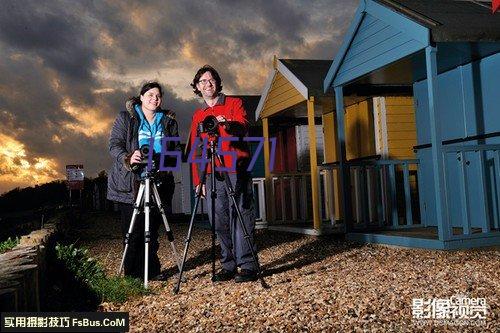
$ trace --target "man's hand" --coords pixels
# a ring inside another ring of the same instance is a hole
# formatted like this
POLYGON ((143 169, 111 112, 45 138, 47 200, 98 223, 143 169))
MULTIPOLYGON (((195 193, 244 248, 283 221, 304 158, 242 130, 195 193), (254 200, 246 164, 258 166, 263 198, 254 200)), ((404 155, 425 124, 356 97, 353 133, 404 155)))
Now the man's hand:
POLYGON ((220 115, 215 117, 219 123, 222 123, 222 126, 225 130, 227 127, 227 120, 224 116, 220 115))
POLYGON ((220 122, 225 122, 227 121, 225 117, 221 115, 217 116, 216 117, 217 121, 220 122))
POLYGON ((141 156, 140 150, 135 150, 130 159, 130 164, 140 163, 142 160, 142 154, 141 156))
MULTIPOLYGON (((204 200, 206 197, 206 186, 204 183, 202 186, 201 192, 201 196, 204 200)), ((200 184, 196 186, 195 191, 196 196, 199 192, 199 188, 201 184, 200 184)))

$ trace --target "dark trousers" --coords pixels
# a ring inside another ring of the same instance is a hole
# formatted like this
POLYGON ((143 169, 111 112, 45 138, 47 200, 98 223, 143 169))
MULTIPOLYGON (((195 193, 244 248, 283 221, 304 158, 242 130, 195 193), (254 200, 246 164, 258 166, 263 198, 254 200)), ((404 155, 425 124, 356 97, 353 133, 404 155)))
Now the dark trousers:
MULTIPOLYGON (((215 202, 215 227, 217 236, 221 246, 221 264, 224 269, 232 271, 238 267, 251 270, 256 270, 250 248, 245 239, 242 228, 237 218, 237 214, 225 185, 225 182, 222 177, 216 177, 216 190, 217 196, 215 202)), ((250 175, 246 173, 229 175, 235 194, 236 202, 241 213, 243 222, 250 236, 250 243, 256 253, 256 248, 254 240, 255 218, 252 180, 250 175)), ((206 180, 207 190, 207 200, 208 215, 211 222, 211 176, 209 173, 206 180)))
MULTIPOLYGON (((144 226, 145 219, 142 211, 136 219, 135 225, 133 230, 129 237, 129 246, 126 258, 124 264, 124 271, 125 275, 142 279, 144 278, 144 253, 145 249, 144 226)), ((155 208, 151 210, 150 219, 150 233, 148 278, 154 277, 160 273, 161 265, 157 253, 159 248, 158 235, 159 227, 162 222, 160 215, 155 208)), ((133 204, 120 203, 121 223, 123 239, 128 231, 133 213, 133 204)))

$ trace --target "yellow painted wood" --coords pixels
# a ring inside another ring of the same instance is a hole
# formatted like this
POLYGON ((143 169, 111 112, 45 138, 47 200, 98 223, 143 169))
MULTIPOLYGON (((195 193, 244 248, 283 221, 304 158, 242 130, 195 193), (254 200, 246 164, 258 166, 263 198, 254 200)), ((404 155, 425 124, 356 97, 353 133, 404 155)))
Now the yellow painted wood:
POLYGON ((412 108, 414 104, 413 102, 413 98, 409 97, 405 97, 403 96, 401 97, 386 97, 386 105, 393 106, 412 106, 412 108))
POLYGON ((269 101, 267 105, 267 109, 271 109, 275 107, 284 103, 287 104, 293 99, 294 101, 296 100, 300 102, 301 101, 305 101, 305 100, 301 95, 294 93, 296 92, 292 90, 284 94, 280 95, 273 99, 269 101))
POLYGON ((413 150, 413 146, 417 145, 417 141, 415 115, 414 105, 412 97, 386 97, 385 99, 387 115, 387 138, 389 155, 388 158, 393 159, 415 159, 415 153, 413 150))
POLYGON ((386 103, 386 111, 387 115, 405 115, 410 114, 408 113, 414 114, 413 105, 387 105, 386 103))
MULTIPOLYGON (((413 140, 415 143, 416 141, 417 136, 416 135, 416 131, 399 131, 397 132, 397 136, 399 139, 406 140, 413 140)), ((388 141, 392 141, 395 139, 393 138, 389 139, 391 140, 388 139, 388 141)))
POLYGON ((390 123, 410 123, 414 124, 415 122, 415 118, 413 113, 409 114, 391 114, 387 115, 387 122, 390 123))
POLYGON ((393 148, 401 148, 405 149, 412 148, 414 144, 415 140, 409 139, 397 139, 393 140, 388 140, 388 146, 390 151, 393 148))
POLYGON ((295 88, 291 87, 276 95, 274 93, 271 97, 271 95, 268 96, 267 104, 265 106, 266 108, 270 108, 277 104, 281 103, 297 96, 305 100, 305 98, 301 95, 298 92, 295 88))
POLYGON ((414 153, 412 148, 393 148, 390 150, 390 154, 389 158, 392 159, 413 159, 414 157, 414 153))
MULTIPOLYGON (((332 163, 337 161, 337 140, 336 119, 335 112, 330 112, 323 115, 322 117, 324 144, 324 163, 332 163)), ((333 200, 335 219, 339 221, 342 217, 342 209, 339 184, 340 184, 339 173, 335 169, 332 176, 328 179, 332 182, 327 185, 329 196, 329 200, 333 200)))
POLYGON ((388 123, 387 126, 388 133, 388 137, 389 139, 389 134, 390 132, 407 131, 411 131, 415 129, 415 124, 413 123, 388 123))
POLYGON ((324 143, 324 163, 331 163, 336 161, 336 141, 335 118, 335 114, 333 111, 322 116, 323 131, 324 143))
POLYGON ((298 94, 289 99, 285 100, 273 105, 270 107, 266 108, 266 110, 262 112, 262 116, 264 117, 268 117, 280 112, 287 108, 288 108, 304 101, 306 101, 305 100, 302 95, 298 94))
POLYGON ((317 148, 316 135, 315 124, 314 101, 314 97, 310 97, 307 103, 308 125, 310 149, 311 182, 312 190, 313 221, 314 229, 319 230, 321 229, 321 221, 319 195, 320 190, 319 187, 319 179, 317 158, 317 154, 316 150, 317 148))
POLYGON ((261 117, 268 117, 273 115, 283 110, 306 100, 284 76, 281 73, 277 72, 276 73, 267 96, 266 95, 265 100, 261 114, 261 117))
POLYGON ((272 178, 270 170, 270 152, 269 133, 269 129, 268 118, 263 118, 262 121, 263 132, 264 142, 264 159, 265 181, 265 187, 266 209, 266 217, 268 221, 275 221, 274 214, 274 206, 273 202, 274 198, 274 194, 272 192, 272 178))
POLYGON ((347 160, 361 157, 375 155, 375 142, 374 123, 372 105, 372 100, 369 99, 350 106, 346 108, 347 112, 345 117, 346 147, 347 160))
POLYGON ((271 100, 275 98, 280 97, 280 95, 286 94, 290 92, 290 91, 298 93, 298 91, 290 84, 285 84, 279 87, 273 87, 272 91, 271 89, 267 97, 268 100, 271 100))

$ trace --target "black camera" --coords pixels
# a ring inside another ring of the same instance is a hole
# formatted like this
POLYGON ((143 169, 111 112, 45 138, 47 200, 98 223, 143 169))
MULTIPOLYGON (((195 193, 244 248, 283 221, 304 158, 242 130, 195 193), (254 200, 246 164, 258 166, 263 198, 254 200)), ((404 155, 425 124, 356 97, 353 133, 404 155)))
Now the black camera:
POLYGON ((219 122, 215 116, 212 115, 208 115, 203 121, 198 124, 198 132, 201 133, 206 133, 210 135, 214 135, 218 134, 219 126, 219 122))
MULTIPOLYGON (((147 166, 151 147, 147 144, 145 144, 140 147, 141 158, 142 158, 140 162, 138 163, 133 163, 131 166, 132 171, 135 172, 142 172, 143 167, 147 166)), ((159 164, 158 161, 159 163, 160 154, 155 153, 153 152, 152 162, 152 166, 151 171, 156 171, 159 164)))

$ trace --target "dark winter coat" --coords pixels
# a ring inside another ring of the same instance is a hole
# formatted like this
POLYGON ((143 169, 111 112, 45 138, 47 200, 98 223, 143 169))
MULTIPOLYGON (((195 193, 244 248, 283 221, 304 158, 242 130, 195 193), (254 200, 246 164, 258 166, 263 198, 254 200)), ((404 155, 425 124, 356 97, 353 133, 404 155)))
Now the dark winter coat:
MULTIPOLYGON (((138 144, 138 131, 140 120, 139 116, 134 108, 134 100, 129 100, 126 104, 126 111, 121 111, 114 122, 109 139, 109 149, 110 153, 113 158, 113 164, 108 174, 108 186, 107 197, 109 200, 126 203, 134 203, 137 189, 138 176, 131 171, 130 162, 130 158, 134 151, 139 149, 138 144)), ((175 119, 175 113, 169 110, 161 110, 164 114, 162 121, 164 136, 169 137, 178 137, 178 125, 175 119)), ((168 149, 170 151, 177 150, 181 151, 181 147, 179 142, 170 141, 168 149)))

